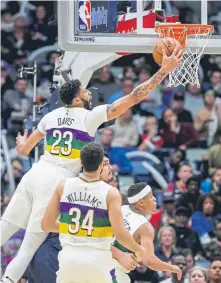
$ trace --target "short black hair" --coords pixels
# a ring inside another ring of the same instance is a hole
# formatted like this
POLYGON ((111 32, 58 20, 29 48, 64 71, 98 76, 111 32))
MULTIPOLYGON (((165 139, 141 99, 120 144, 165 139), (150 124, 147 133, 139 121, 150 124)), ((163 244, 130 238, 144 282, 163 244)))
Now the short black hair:
POLYGON ((194 177, 189 178, 187 182, 186 181, 186 186, 187 186, 192 182, 196 182, 199 188, 200 186, 201 181, 200 178, 197 176, 192 176, 194 177))
POLYGON ((176 264, 176 258, 181 256, 185 258, 185 262, 186 260, 186 258, 184 254, 182 253, 184 252, 179 251, 174 255, 173 256, 171 259, 171 263, 174 264, 176 264))
POLYGON ((218 255, 214 256, 211 260, 211 264, 210 267, 213 263, 213 262, 217 261, 221 261, 221 255, 218 255))
POLYGON ((141 182, 134 184, 130 186, 127 193, 127 197, 132 197, 136 195, 144 189, 147 185, 145 182, 141 182))
POLYGON ((109 156, 107 152, 104 152, 104 157, 109 158, 109 156))
POLYGON ((72 100, 79 94, 79 90, 81 86, 81 82, 77 79, 76 80, 72 80, 63 84, 60 89, 59 91, 59 95, 61 102, 65 105, 72 105, 72 100))
POLYGON ((97 170, 100 165, 103 161, 104 155, 104 151, 103 147, 99 144, 94 142, 90 142, 92 143, 89 143, 82 148, 80 153, 80 157, 83 168, 86 172, 93 172, 97 170))

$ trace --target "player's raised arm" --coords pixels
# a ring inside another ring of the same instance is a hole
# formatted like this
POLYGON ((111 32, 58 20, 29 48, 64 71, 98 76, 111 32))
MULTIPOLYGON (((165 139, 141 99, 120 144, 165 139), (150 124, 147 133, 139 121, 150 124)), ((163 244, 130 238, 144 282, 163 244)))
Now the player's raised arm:
POLYGON ((63 192, 64 184, 62 183, 60 184, 59 184, 55 192, 48 205, 45 213, 43 218, 41 222, 41 227, 43 231, 47 232, 51 232, 58 233, 59 231, 59 223, 58 219, 60 212, 60 200, 63 192))
POLYGON ((16 148, 17 152, 21 155, 29 155, 29 154, 33 148, 37 145, 44 136, 45 134, 46 129, 46 125, 48 114, 44 116, 39 123, 37 129, 32 132, 30 136, 28 136, 28 132, 26 129, 23 136, 19 135, 17 136, 16 141, 16 148))
POLYGON ((179 280, 180 280, 182 276, 182 272, 178 266, 172 265, 162 261, 158 258, 156 256, 154 252, 154 243, 153 245, 154 237, 154 230, 151 224, 149 223, 144 223, 137 231, 137 232, 140 236, 140 241, 142 246, 145 248, 146 252, 146 256, 143 260, 143 263, 147 266, 153 270, 160 271, 167 271, 172 273, 176 273, 179 280))
POLYGON ((26 129, 23 136, 19 135, 16 138, 16 148, 17 152, 21 155, 29 155, 30 152, 38 143, 44 136, 37 128, 28 138, 28 132, 26 129))
POLYGON ((111 224, 113 231, 115 237, 119 243, 136 254, 137 258, 141 260, 143 258, 144 254, 144 249, 138 244, 136 242, 130 234, 125 228, 123 220, 123 218, 121 210, 121 196, 119 192, 116 188, 112 187, 109 192, 107 196, 107 201, 108 213, 111 224))
POLYGON ((145 98, 160 84, 167 75, 171 72, 181 63, 183 51, 179 51, 175 49, 171 56, 169 57, 168 58, 163 49, 163 58, 162 65, 159 71, 154 75, 147 81, 141 84, 135 88, 132 92, 132 93, 117 100, 111 104, 107 106, 107 116, 108 120, 111 120, 116 118, 123 114, 126 110, 142 101, 145 98))

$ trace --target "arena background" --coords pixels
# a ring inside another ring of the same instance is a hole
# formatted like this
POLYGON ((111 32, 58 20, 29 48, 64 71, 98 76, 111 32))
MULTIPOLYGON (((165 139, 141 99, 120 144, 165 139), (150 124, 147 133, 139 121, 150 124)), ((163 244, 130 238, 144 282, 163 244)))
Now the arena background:
MULTIPOLYGON (((169 262, 175 253, 183 253, 188 261, 184 271, 188 276, 188 270, 195 264, 208 269, 211 277, 209 282, 214 282, 210 268, 210 261, 217 256, 221 256, 221 55, 204 55, 201 61, 199 74, 202 87, 191 86, 172 88, 167 88, 167 79, 143 102, 124 114, 109 129, 102 126, 96 138, 102 144, 108 153, 115 175, 114 185, 118 187, 124 199, 128 186, 137 181, 144 181, 151 185, 157 198, 158 210, 150 219, 157 233, 155 242, 156 254, 160 259, 169 262), (178 131, 174 132, 172 120, 176 119, 178 131), (173 229, 161 229, 168 225, 173 229)), ((19 181, 34 161, 34 153, 28 158, 18 156, 15 149, 15 139, 18 132, 23 132, 25 126, 31 133, 33 125, 32 121, 33 75, 21 72, 21 66, 30 67, 37 61, 37 123, 43 115, 60 105, 57 98, 59 86, 52 78, 59 74, 59 69, 55 66, 58 59, 63 53, 58 50, 57 41, 56 1, 3 1, 1 7, 1 136, 2 140, 1 153, 1 209, 3 213, 8 204, 19 181)), ((131 92, 133 88, 149 78, 158 68, 150 53, 125 56, 95 72, 92 77, 89 84, 93 92, 94 106, 112 102, 118 98, 131 92)), ((1 250, 1 264, 2 272, 17 253, 25 232, 21 229, 1 250)), ((132 282, 159 282, 168 278, 168 274, 152 272, 144 266, 131 273, 132 282)), ((193 1, 186 1, 184 7, 174 4, 173 8, 185 22, 193 23, 199 14, 190 3, 193 1)), ((92 5, 105 5, 113 17, 125 11, 127 5, 134 6, 134 1, 115 1, 115 6, 109 5, 111 1, 92 1, 92 5)), ((221 2, 210 1, 209 23, 215 25, 215 30, 221 32, 221 2)), ((114 27, 112 23, 100 24, 92 22, 92 30, 95 24, 101 32, 112 32, 114 27)), ((44 148, 43 141, 39 148, 39 156, 44 148)))

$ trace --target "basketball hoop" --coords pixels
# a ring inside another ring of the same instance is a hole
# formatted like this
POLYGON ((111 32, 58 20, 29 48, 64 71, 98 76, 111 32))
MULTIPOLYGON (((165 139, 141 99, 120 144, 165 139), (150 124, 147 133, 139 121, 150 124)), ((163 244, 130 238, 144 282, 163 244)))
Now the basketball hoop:
POLYGON ((184 50, 182 64, 169 74, 169 82, 168 86, 175 86, 182 85, 184 86, 188 83, 195 84, 200 88, 200 81, 199 83, 198 73, 200 61, 202 55, 205 47, 215 28, 211 25, 191 24, 162 23, 164 24, 159 24, 155 27, 155 31, 158 33, 161 38, 170 37, 175 39, 180 42, 184 50))

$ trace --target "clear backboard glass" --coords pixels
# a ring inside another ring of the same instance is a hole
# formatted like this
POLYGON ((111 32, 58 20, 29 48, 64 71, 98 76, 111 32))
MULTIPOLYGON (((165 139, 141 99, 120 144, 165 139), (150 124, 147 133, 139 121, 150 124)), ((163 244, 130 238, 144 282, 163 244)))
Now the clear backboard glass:
POLYGON ((207 41, 207 46, 204 51, 205 54, 221 54, 221 1, 208 1, 204 0, 200 1, 147 1, 143 0, 131 1, 118 1, 114 0, 98 1, 89 0, 85 1, 71 0, 73 1, 58 1, 58 19, 59 45, 62 50, 67 50, 81 52, 118 52, 141 53, 150 53, 154 44, 158 37, 154 30, 155 24, 162 22, 177 22, 189 24, 214 24, 215 30, 211 38, 207 41))

